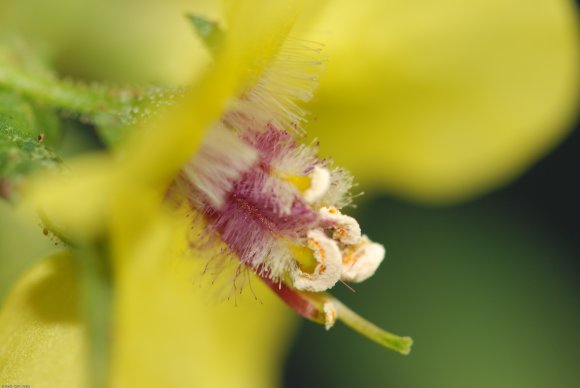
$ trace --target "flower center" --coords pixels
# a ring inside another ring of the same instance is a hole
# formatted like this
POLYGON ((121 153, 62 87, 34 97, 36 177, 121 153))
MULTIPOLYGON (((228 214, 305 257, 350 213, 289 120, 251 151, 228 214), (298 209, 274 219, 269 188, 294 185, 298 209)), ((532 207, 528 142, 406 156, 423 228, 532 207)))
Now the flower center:
POLYGON ((327 167, 328 162, 315 157, 316 150, 298 143, 290 134, 271 125, 262 131, 248 130, 241 134, 220 130, 223 136, 234 136, 236 140, 221 140, 220 145, 229 144, 240 150, 247 148, 241 155, 252 155, 253 163, 236 176, 235 172, 249 157, 236 162, 233 150, 215 145, 204 145, 212 152, 201 150, 200 155, 211 155, 211 165, 205 167, 203 161, 194 159, 186 169, 189 173, 186 177, 194 194, 191 201, 192 206, 205 216, 208 226, 216 232, 243 264, 274 280, 287 282, 297 289, 316 292, 331 288, 338 280, 361 281, 372 275, 380 263, 384 254, 381 246, 371 242, 362 233, 355 219, 341 213, 338 208, 329 204, 337 194, 334 190, 342 185, 332 185, 331 182, 344 179, 344 171, 327 167), (213 185, 224 197, 218 197, 205 191, 213 185), (213 176, 220 171, 224 176, 213 176))
POLYGON ((225 255, 235 255, 240 261, 241 265, 252 268, 261 276, 276 282, 283 282, 299 290, 318 292, 331 288, 338 281, 361 281, 372 275, 383 258, 385 249, 364 237, 355 219, 341 213, 339 209, 351 202, 349 191, 352 185, 352 177, 345 170, 333 166, 332 161, 317 158, 317 144, 307 145, 299 141, 305 114, 295 102, 310 99, 316 78, 309 67, 319 67, 320 61, 309 62, 313 52, 318 52, 319 48, 312 50, 301 44, 282 52, 253 87, 244 92, 242 97, 233 101, 218 123, 213 127, 198 153, 183 169, 179 182, 187 188, 191 207, 204 216, 208 226, 230 249, 225 255))

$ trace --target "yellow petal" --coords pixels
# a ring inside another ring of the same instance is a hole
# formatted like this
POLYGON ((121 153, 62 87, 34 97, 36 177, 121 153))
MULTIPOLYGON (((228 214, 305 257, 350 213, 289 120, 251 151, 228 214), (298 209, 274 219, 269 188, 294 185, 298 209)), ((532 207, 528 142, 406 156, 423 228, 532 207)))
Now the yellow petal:
POLYGON ((191 82, 192 77, 200 74, 210 62, 209 55, 195 38, 191 27, 184 16, 191 11, 218 20, 220 9, 218 1, 204 0, 172 0, 139 2, 132 0, 60 0, 48 2, 41 0, 3 0, 0 4, 0 23, 3 28, 0 32, 17 32, 33 42, 40 42, 54 58, 63 73, 81 74, 90 79, 110 79, 118 82, 186 84, 191 82))
MULTIPOLYGON (((116 319, 112 369, 112 385, 121 387, 170 385, 176 387, 187 386, 269 387, 278 384, 282 353, 280 344, 285 342, 292 322, 288 309, 254 278, 255 292, 260 295, 263 304, 251 300, 236 307, 231 304, 218 304, 205 292, 194 288, 191 279, 202 271, 205 261, 184 256, 188 248, 184 240, 188 226, 183 217, 175 217, 170 221, 161 215, 137 224, 137 228, 132 228, 133 216, 141 206, 136 192, 129 188, 116 200, 112 230, 117 287, 115 315, 116 319), (168 250, 168 241, 178 245, 168 250)), ((173 113, 169 117, 172 137, 149 136, 136 142, 152 145, 135 147, 136 153, 127 157, 129 176, 157 180, 172 177, 165 172, 151 174, 158 159, 177 170, 193 152, 184 152, 190 131, 205 128, 220 115, 229 98, 238 94, 261 73, 261 69, 268 64, 292 26, 298 8, 282 8, 267 2, 248 1, 234 4, 227 16, 229 32, 214 67, 187 98, 187 108, 173 113), (150 154, 140 152, 146 149, 152 150, 150 154)), ((151 128, 149 133, 159 132, 159 128, 151 128)))
POLYGON ((83 387, 85 382, 85 357, 86 343, 82 326, 79 322, 76 271, 70 256, 65 253, 60 253, 38 263, 21 279, 8 296, 0 312, 0 384, 27 384, 33 387, 83 387))
POLYGON ((28 214, 21 214, 12 207, 3 201, 0 201, 0 304, 7 293, 14 284, 29 267, 38 260, 52 253, 58 249, 49 239, 43 236, 36 220, 32 219, 28 214), (16 251, 18 255, 13 255, 16 251))
MULTIPOLYGON (((168 229, 160 224, 152 229, 136 253, 141 255, 121 270, 117 278, 115 328, 111 343, 113 355, 110 382, 113 387, 154 387, 164 383, 176 387, 271 387, 279 384, 284 350, 297 318, 255 278, 251 286, 262 302, 253 299, 251 292, 240 299, 237 306, 232 301, 219 303, 213 296, 214 289, 204 291, 192 281, 201 271, 206 261, 185 256, 184 223, 181 230, 168 229)), ((0 382, 51 387, 85 387, 87 343, 78 308, 78 275, 71 255, 62 252, 34 266, 16 285, 0 311, 0 382)))
POLYGON ((38 211, 44 223, 50 223, 46 226, 54 232, 61 233, 70 239, 81 241, 91 238, 103 232, 107 219, 110 215, 109 207, 115 190, 119 189, 117 182, 121 182, 116 166, 111 159, 103 155, 93 155, 86 157, 82 157, 68 164, 66 172, 44 172, 33 179, 25 189, 25 205, 29 206, 33 212, 38 211))
POLYGON ((194 86, 181 105, 167 114, 162 122, 152 122, 145 131, 137 131, 127 153, 128 174, 145 180, 167 184, 194 153, 200 140, 199 134, 204 132, 210 125, 219 120, 227 104, 231 99, 240 95, 252 82, 256 82, 258 77, 273 58, 293 26, 302 8, 302 0, 285 1, 283 8, 278 3, 259 0, 231 1, 226 17, 227 33, 214 65, 194 86), (161 168, 158 161, 162 161, 161 168))
POLYGON ((98 157, 73 167, 73 178, 48 178, 31 189, 32 202, 50 213, 48 218, 58 226, 64 225, 75 240, 107 238, 112 250, 115 281, 114 301, 115 319, 112 347, 111 386, 193 386, 270 387, 278 382, 282 352, 279 346, 283 343, 293 322, 286 307, 254 279, 256 290, 264 304, 252 301, 238 307, 216 304, 215 300, 203 300, 202 295, 194 293, 190 277, 201 271, 205 261, 183 258, 186 224, 184 218, 168 219, 159 208, 162 194, 181 166, 194 154, 205 128, 218 119, 229 99, 239 94, 266 66, 291 28, 299 10, 298 1, 284 7, 261 1, 248 1, 235 4, 227 19, 230 32, 212 70, 193 88, 181 106, 136 134, 115 158, 98 157))
POLYGON ((578 25, 574 2, 563 0, 514 1, 492 0, 477 0, 462 2, 439 0, 412 2, 400 0, 351 2, 338 0, 329 7, 318 29, 327 32, 329 61, 313 111, 319 119, 312 131, 321 137, 323 150, 352 171, 367 186, 376 186, 404 196, 427 201, 450 201, 466 198, 504 183, 513 178, 563 138, 575 107, 578 85, 578 25))
POLYGON ((186 255, 189 248, 184 237, 191 225, 175 217, 152 227, 138 248, 133 251, 134 260, 126 261, 117 268, 116 283, 115 331, 113 336, 112 387, 155 387, 162 385, 177 387, 271 387, 279 384, 284 347, 295 321, 289 310, 256 279, 252 279, 252 287, 263 303, 254 300, 248 289, 236 306, 233 301, 219 303, 213 295, 218 289, 205 282, 201 285, 199 276, 208 260, 186 255))

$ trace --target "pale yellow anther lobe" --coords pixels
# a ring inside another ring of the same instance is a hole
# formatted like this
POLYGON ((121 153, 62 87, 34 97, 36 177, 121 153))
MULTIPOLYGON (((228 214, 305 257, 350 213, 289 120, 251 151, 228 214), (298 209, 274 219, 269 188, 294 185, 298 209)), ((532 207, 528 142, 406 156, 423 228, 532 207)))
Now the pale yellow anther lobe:
POLYGON ((333 287, 340 278, 343 264, 341 252, 336 242, 326 236, 323 231, 316 229, 308 232, 308 240, 307 244, 308 248, 312 250, 317 263, 316 267, 312 273, 303 272, 300 268, 294 269, 291 274, 294 287, 299 290, 315 292, 321 292, 333 287))
POLYGON ((330 186, 330 182, 331 178, 330 173, 326 168, 319 166, 315 166, 313 170, 309 176, 310 178, 310 187, 303 192, 304 200, 308 203, 314 203, 319 200, 325 195, 328 190, 330 186))
POLYGON ((383 260, 385 255, 385 250, 382 245, 371 241, 365 236, 363 236, 359 244, 346 250, 343 257, 343 271, 341 276, 341 280, 349 282, 361 282, 367 279, 373 275, 383 260))
POLYGON ((343 214, 337 209, 333 207, 324 207, 320 209, 320 215, 323 221, 328 222, 330 228, 333 232, 333 238, 344 244, 353 245, 358 244, 361 238, 361 230, 357 221, 351 217, 343 214))

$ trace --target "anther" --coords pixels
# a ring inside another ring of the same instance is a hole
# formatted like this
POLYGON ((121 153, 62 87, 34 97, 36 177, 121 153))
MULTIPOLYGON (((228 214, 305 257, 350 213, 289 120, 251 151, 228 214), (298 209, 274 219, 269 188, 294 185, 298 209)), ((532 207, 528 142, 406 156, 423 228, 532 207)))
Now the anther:
POLYGON ((309 177, 310 177, 310 187, 304 191, 303 195, 304 199, 307 203, 311 204, 321 199, 325 195, 328 190, 330 186, 330 172, 326 168, 319 166, 315 166, 309 177))
POLYGON ((325 322, 324 322, 326 330, 330 330, 334 325, 336 321, 337 317, 337 312, 336 308, 333 303, 334 302, 329 301, 324 303, 323 307, 324 317, 325 322))
POLYGON ((337 209, 333 207, 324 207, 320 209, 320 214, 322 219, 333 232, 333 238, 341 243, 349 245, 355 245, 359 243, 361 239, 361 230, 357 221, 351 217, 343 214, 337 209))
POLYGON ((367 279, 373 275, 383 260, 385 255, 385 250, 382 245, 371 241, 365 236, 363 236, 360 244, 344 252, 343 261, 343 271, 340 279, 347 282, 361 282, 367 279))
POLYGON ((315 292, 319 292, 324 291, 334 286, 340 278, 342 270, 343 264, 342 256, 339 248, 335 241, 327 237, 323 231, 315 229, 308 232, 308 248, 313 251, 313 255, 317 263, 316 267, 312 273, 303 272, 298 266, 291 274, 294 287, 299 290, 315 292))

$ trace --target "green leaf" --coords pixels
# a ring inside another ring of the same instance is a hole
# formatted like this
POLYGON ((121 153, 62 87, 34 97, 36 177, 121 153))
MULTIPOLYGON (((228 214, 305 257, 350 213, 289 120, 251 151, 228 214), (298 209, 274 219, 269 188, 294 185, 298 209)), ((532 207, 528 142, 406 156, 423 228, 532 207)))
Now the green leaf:
POLYGON ((23 135, 27 135, 32 138, 36 138, 41 134, 44 143, 55 147, 60 139, 60 120, 57 114, 48 107, 42 104, 37 104, 19 94, 9 90, 0 88, 0 128, 11 128, 19 132, 23 135))
POLYGON ((120 86, 94 82, 90 84, 70 79, 61 79, 49 68, 41 62, 30 48, 20 45, 11 46, 5 43, 0 48, 0 87, 23 95, 35 102, 35 109, 46 107, 59 110, 68 117, 73 117, 86 124, 94 125, 102 141, 109 146, 115 146, 126 137, 133 125, 149 117, 165 107, 173 104, 177 96, 182 93, 178 90, 153 86, 141 87, 120 86))
POLYGON ((13 200, 17 198, 18 187, 25 176, 40 168, 55 168, 59 163, 59 158, 45 145, 49 142, 55 142, 60 130, 60 123, 57 117, 43 107, 33 105, 25 98, 15 93, 0 89, 0 197, 13 200))

